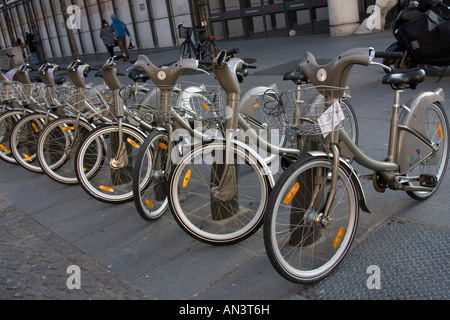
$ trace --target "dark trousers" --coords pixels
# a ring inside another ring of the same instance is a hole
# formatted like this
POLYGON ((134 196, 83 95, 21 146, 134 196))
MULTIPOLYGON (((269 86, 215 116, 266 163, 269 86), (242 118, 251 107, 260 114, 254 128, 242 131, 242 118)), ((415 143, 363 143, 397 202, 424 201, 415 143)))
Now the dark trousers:
POLYGON ((107 49, 110 54, 111 58, 112 57, 114 56, 114 46, 110 46, 106 45, 107 49))

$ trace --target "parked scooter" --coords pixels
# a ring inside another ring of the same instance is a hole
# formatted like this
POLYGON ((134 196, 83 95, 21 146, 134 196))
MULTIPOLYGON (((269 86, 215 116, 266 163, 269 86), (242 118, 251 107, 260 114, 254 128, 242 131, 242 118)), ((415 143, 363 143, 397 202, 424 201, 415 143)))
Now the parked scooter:
POLYGON ((446 5, 440 0, 400 0, 398 4, 398 12, 396 17, 392 24, 393 34, 397 41, 388 47, 385 52, 378 52, 376 56, 384 59, 382 63, 396 69, 408 69, 417 67, 419 65, 427 65, 445 67, 443 73, 450 63, 450 20, 448 20, 448 15, 450 11, 450 7, 446 5))

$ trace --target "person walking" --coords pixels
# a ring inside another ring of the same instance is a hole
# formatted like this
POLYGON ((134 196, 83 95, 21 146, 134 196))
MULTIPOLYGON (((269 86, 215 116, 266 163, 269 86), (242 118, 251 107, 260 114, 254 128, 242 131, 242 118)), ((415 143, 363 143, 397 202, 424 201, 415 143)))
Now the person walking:
POLYGON ((39 59, 38 54, 36 48, 34 44, 34 35, 29 32, 26 32, 25 35, 26 39, 25 42, 28 46, 28 49, 32 58, 34 63, 34 67, 37 67, 39 64, 39 59))
POLYGON ((111 57, 115 56, 114 55, 115 37, 113 31, 111 27, 106 20, 102 20, 102 27, 100 31, 100 37, 103 41, 111 57))
POLYGON ((130 37, 130 33, 125 23, 117 18, 116 14, 112 14, 111 17, 112 20, 111 27, 116 37, 119 47, 121 51, 124 55, 124 61, 126 61, 129 59, 129 55, 128 50, 126 43, 126 36, 130 37))

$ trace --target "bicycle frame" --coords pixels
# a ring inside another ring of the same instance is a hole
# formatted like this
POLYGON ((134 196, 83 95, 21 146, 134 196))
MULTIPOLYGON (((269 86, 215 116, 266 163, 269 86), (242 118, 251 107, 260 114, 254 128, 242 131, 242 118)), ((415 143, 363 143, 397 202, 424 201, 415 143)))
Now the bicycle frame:
MULTIPOLYGON (((387 161, 378 161, 371 158, 366 155, 354 144, 343 130, 339 130, 339 140, 341 155, 353 159, 358 163, 367 168, 378 172, 388 181, 393 181, 395 177, 400 177, 439 151, 435 145, 425 137, 421 123, 423 118, 423 109, 427 106, 434 102, 444 102, 444 91, 439 87, 435 92, 422 92, 411 98, 405 106, 400 106, 398 102, 399 98, 400 90, 395 92, 395 101, 393 107, 390 129, 390 135, 388 147, 387 161), (421 160, 411 166, 406 159, 407 155, 412 153, 417 147, 417 142, 423 143, 426 149, 421 152, 428 152, 421 160), (400 108, 404 108, 407 112, 400 115, 400 108)), ((413 187, 405 186, 400 183, 396 183, 395 187, 401 190, 410 191, 431 191, 433 188, 423 187, 413 187)))

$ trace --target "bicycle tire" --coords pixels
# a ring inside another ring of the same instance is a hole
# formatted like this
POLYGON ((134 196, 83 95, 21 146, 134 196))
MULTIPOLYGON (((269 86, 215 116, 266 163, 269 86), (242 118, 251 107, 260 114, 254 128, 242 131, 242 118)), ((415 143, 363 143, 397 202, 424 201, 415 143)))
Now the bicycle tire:
MULTIPOLYGON (((406 191, 407 194, 414 199, 422 201, 428 199, 436 192, 440 185, 447 169, 449 153, 449 144, 448 140, 449 134, 449 128, 448 119, 445 111, 441 104, 437 103, 433 103, 428 106, 424 113, 424 125, 427 137, 440 148, 439 152, 432 158, 423 162, 407 173, 408 175, 415 176, 419 176, 423 173, 431 174, 436 177, 437 183, 432 192, 420 191, 406 191)), ((408 185, 415 185, 411 181, 408 185)))
POLYGON ((166 190, 167 179, 165 170, 168 158, 169 138, 167 132, 163 131, 154 131, 148 135, 145 141, 142 145, 140 149, 137 157, 133 175, 133 197, 136 209, 141 217, 147 221, 152 221, 160 218, 168 210, 168 202, 166 190))
POLYGON ((213 61, 217 55, 216 47, 214 43, 209 39, 205 39, 200 45, 199 51, 199 55, 198 59, 203 62, 201 64, 205 70, 211 70, 213 61))
POLYGON ((0 158, 9 163, 13 164, 17 164, 17 161, 11 152, 10 143, 10 139, 12 131, 14 127, 17 123, 24 115, 24 110, 10 110, 0 115, 0 158))
POLYGON ((279 178, 270 196, 264 222, 264 243, 269 260, 279 274, 286 279, 295 283, 306 283, 320 280, 330 274, 342 260, 350 247, 356 231, 359 213, 357 188, 351 177, 351 173, 343 163, 339 163, 337 192, 328 221, 325 226, 320 223, 320 214, 324 207, 329 194, 327 188, 330 179, 331 161, 327 156, 313 156, 307 154, 288 168, 279 178), (311 189, 315 191, 313 196, 311 189))
POLYGON ((108 124, 95 129, 90 133, 80 145, 75 156, 75 171, 79 182, 82 188, 92 197, 100 201, 108 203, 123 203, 132 200, 133 195, 132 188, 132 173, 138 150, 146 138, 145 134, 133 127, 125 124, 122 125, 122 137, 121 139, 123 148, 119 153, 114 145, 118 146, 119 140, 117 137, 118 131, 118 125, 114 124, 108 124), (116 159, 115 155, 119 155, 119 159, 116 159))
MULTIPOLYGON (((203 144, 185 155, 173 169, 170 175, 168 187, 169 205, 175 219, 181 228, 191 236, 199 241, 214 245, 225 245, 237 243, 247 238, 256 232, 262 224, 270 189, 270 185, 262 167, 256 158, 249 152, 232 143, 231 147, 234 157, 234 161, 237 165, 234 172, 230 170, 230 175, 236 179, 236 189, 230 193, 231 200, 219 200, 217 196, 213 197, 212 192, 216 191, 220 175, 219 171, 224 170, 225 144, 215 142, 203 144)), ((225 187, 222 191, 230 191, 225 187)))
POLYGON ((95 127, 85 120, 74 117, 67 117, 54 120, 48 124, 40 134, 37 146, 37 155, 39 163, 44 172, 53 180, 60 183, 70 185, 78 184, 78 180, 74 168, 75 153, 81 142, 95 127))
POLYGON ((10 140, 10 145, 11 151, 18 164, 30 171, 38 173, 42 173, 43 171, 37 159, 37 146, 39 135, 45 127, 47 118, 49 122, 57 118, 57 116, 51 114, 47 114, 43 112, 35 112, 28 115, 19 120, 12 130, 10 140))
POLYGON ((181 45, 179 54, 179 58, 180 60, 188 58, 191 58, 192 54, 191 53, 191 48, 189 44, 185 40, 181 45))

